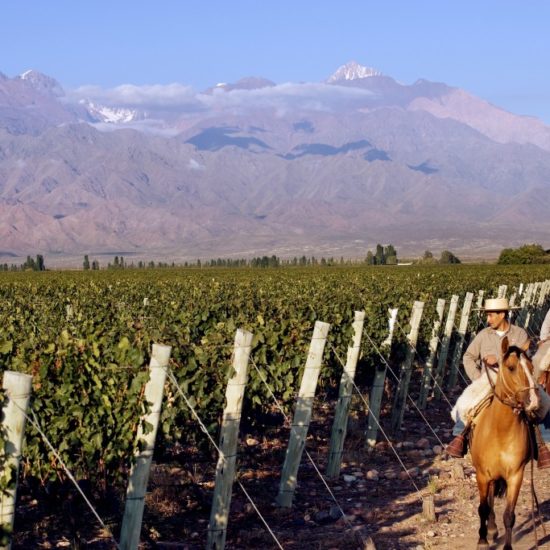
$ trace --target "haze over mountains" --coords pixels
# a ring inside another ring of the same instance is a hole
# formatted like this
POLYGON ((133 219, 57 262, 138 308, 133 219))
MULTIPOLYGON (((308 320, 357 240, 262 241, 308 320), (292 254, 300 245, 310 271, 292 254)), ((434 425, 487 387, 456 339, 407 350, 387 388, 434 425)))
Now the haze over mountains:
POLYGON ((513 115, 460 89, 424 80, 406 86, 379 72, 352 62, 340 68, 323 83, 276 83, 254 76, 232 83, 221 83, 199 93, 181 83, 167 86, 122 86, 107 91, 92 86, 66 92, 53 78, 31 70, 13 78, 0 75, 0 262, 15 256, 39 253, 49 257, 113 254, 165 260, 262 255, 364 256, 377 242, 394 244, 402 255, 446 248, 466 257, 495 255, 502 247, 536 241, 550 246, 550 128, 535 118, 513 115))

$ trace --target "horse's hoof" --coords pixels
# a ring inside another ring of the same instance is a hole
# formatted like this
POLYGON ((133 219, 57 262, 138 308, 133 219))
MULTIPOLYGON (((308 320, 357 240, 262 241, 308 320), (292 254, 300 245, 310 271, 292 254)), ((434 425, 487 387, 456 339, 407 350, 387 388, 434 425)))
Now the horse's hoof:
POLYGON ((489 542, 488 544, 487 540, 479 540, 477 546, 477 550, 488 550, 490 547, 489 542))
POLYGON ((489 529, 488 532, 488 536, 493 539, 491 540, 494 542, 496 542, 498 538, 498 530, 496 529, 493 530, 489 529))

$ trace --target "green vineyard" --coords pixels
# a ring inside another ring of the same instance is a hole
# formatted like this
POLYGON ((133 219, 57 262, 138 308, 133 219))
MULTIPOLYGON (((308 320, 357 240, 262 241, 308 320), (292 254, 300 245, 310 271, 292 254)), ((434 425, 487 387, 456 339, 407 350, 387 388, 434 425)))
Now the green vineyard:
MULTIPOLYGON (((172 346, 172 369, 185 392, 191 396, 204 417, 214 424, 222 409, 235 329, 244 328, 254 333, 252 358, 267 378, 276 396, 286 405, 291 405, 315 320, 331 323, 329 338, 330 347, 321 376, 326 385, 338 380, 341 367, 332 350, 344 358, 350 339, 354 309, 366 311, 365 330, 378 346, 386 336, 388 307, 399 308, 398 322, 406 328, 413 300, 426 301, 420 341, 427 342, 437 299, 484 289, 487 296, 494 294, 501 283, 510 287, 546 278, 550 270, 546 267, 457 267, 449 268, 420 267, 259 270, 186 270, 88 274, 81 273, 3 274, 0 283, 0 368, 33 375, 33 409, 75 475, 104 483, 118 477, 132 451, 137 419, 144 406, 141 393, 148 374, 144 370, 153 341, 172 346)), ((44 481, 60 474, 38 437, 31 429, 27 438, 24 473, 44 481)), ((167 396, 162 419, 163 446, 181 438, 190 415, 176 394, 167 396)), ((268 406, 269 398, 259 378, 252 373, 246 392, 250 412, 268 406)), ((363 365, 374 365, 378 359, 375 352, 363 338, 363 365)))

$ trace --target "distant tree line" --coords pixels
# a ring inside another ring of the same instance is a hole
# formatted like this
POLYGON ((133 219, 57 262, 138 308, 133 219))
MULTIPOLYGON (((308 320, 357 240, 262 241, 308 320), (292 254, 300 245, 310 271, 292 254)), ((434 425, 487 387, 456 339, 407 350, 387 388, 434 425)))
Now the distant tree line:
POLYGON ((99 270, 99 262, 96 260, 94 260, 90 263, 88 255, 85 255, 84 258, 83 265, 83 269, 86 270, 91 270, 89 269, 95 270, 99 270))
POLYGON ((546 250, 539 244, 525 244, 517 248, 504 248, 501 252, 497 263, 502 265, 519 264, 537 264, 550 263, 550 250, 546 250))
MULTIPOLYGON (((363 262, 351 260, 345 260, 343 256, 338 259, 321 257, 321 258, 301 256, 296 256, 290 259, 282 259, 275 255, 267 256, 267 255, 255 257, 250 259, 242 258, 220 258, 204 260, 198 259, 194 262, 186 261, 182 264, 177 264, 174 262, 149 261, 127 262, 123 256, 115 255, 112 262, 107 263, 107 269, 112 270, 132 269, 171 268, 177 267, 194 268, 226 267, 230 268, 239 267, 262 268, 273 268, 291 266, 318 266, 352 265, 363 262)), ((85 254, 82 266, 84 271, 101 269, 99 263, 96 259, 91 262, 89 256, 85 254)))
POLYGON ((461 260, 454 254, 451 251, 445 250, 442 251, 439 259, 436 259, 431 251, 426 250, 423 255, 416 263, 425 264, 441 264, 445 265, 456 264, 460 264, 461 260))
POLYGON ((395 265, 398 263, 397 254, 396 250, 392 244, 385 246, 380 245, 382 244, 377 244, 374 254, 372 251, 368 251, 365 261, 366 265, 395 265))
POLYGON ((20 265, 13 264, 9 265, 6 263, 0 265, 0 271, 45 271, 46 268, 43 255, 38 254, 35 258, 27 255, 26 261, 20 265))

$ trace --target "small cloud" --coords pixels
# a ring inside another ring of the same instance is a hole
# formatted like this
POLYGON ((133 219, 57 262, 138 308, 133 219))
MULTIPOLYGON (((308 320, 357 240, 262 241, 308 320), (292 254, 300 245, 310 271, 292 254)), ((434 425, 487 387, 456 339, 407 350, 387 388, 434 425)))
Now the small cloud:
POLYGON ((240 89, 227 92, 220 89, 215 89, 212 94, 198 97, 205 107, 213 109, 233 109, 237 108, 243 110, 261 108, 270 108, 283 113, 296 109, 301 109, 317 111, 337 111, 344 107, 348 108, 354 104, 361 106, 365 101, 373 98, 373 93, 365 89, 345 86, 329 85, 322 83, 286 83, 279 85, 250 90, 240 89))
POLYGON ((155 85, 139 86, 127 84, 108 89, 95 86, 83 86, 67 93, 67 100, 75 102, 88 101, 111 107, 155 111, 166 110, 183 112, 240 108, 244 109, 257 108, 269 108, 286 110, 296 108, 315 110, 338 110, 340 106, 361 105, 366 99, 372 99, 373 95, 371 91, 360 88, 319 83, 288 83, 256 89, 240 89, 225 91, 221 88, 214 89, 212 94, 199 94, 190 86, 175 83, 167 85, 155 85))
POLYGON ((114 107, 123 107, 137 109, 195 110, 201 106, 197 99, 197 94, 191 86, 174 83, 167 85, 145 85, 141 86, 126 84, 106 89, 96 86, 83 86, 71 91, 67 94, 69 100, 74 101, 88 100, 103 105, 114 107))

